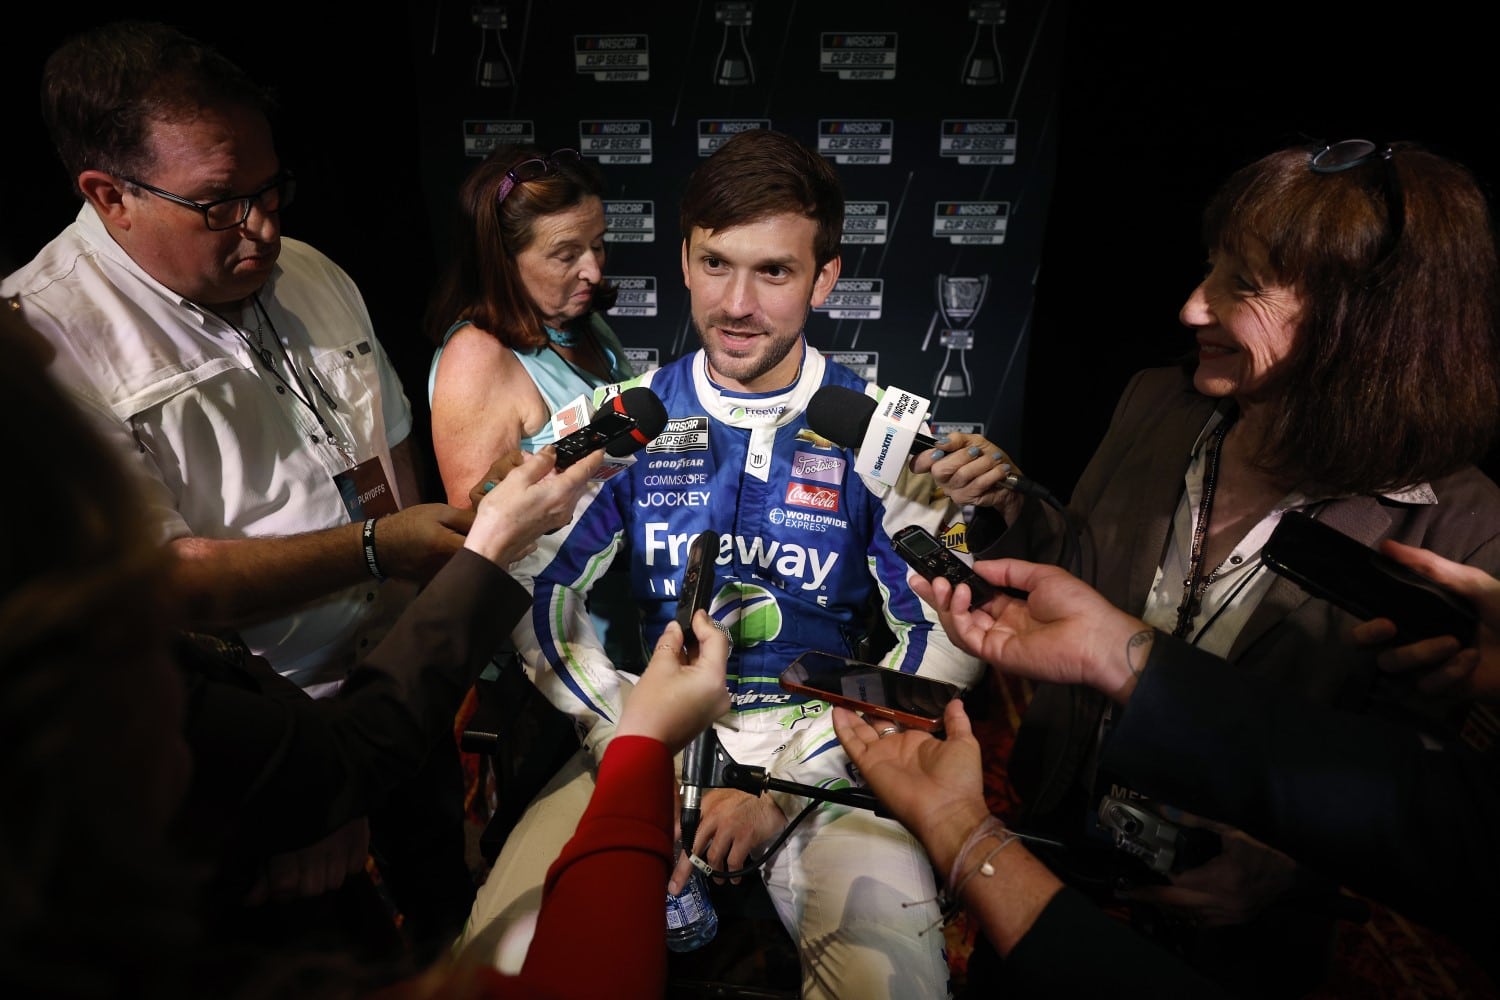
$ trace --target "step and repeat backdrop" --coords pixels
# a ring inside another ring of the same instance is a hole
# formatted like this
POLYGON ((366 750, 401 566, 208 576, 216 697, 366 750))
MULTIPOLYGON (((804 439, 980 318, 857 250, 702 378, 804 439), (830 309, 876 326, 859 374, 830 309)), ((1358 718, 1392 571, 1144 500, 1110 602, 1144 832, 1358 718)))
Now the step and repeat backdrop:
POLYGON ((681 278, 678 200, 685 179, 697 162, 738 131, 766 127, 796 135, 835 163, 847 195, 842 276, 829 300, 808 316, 808 342, 881 385, 896 385, 931 399, 937 428, 982 431, 1001 441, 1017 441, 1034 289, 1054 173, 1063 8, 1046 0, 938 0, 929 4, 774 0, 703 0, 691 3, 416 3, 413 8, 422 137, 422 174, 434 245, 443 253, 455 194, 464 176, 497 144, 528 141, 549 149, 572 147, 598 162, 607 180, 607 275, 622 291, 608 318, 639 371, 659 365, 698 347, 681 278))

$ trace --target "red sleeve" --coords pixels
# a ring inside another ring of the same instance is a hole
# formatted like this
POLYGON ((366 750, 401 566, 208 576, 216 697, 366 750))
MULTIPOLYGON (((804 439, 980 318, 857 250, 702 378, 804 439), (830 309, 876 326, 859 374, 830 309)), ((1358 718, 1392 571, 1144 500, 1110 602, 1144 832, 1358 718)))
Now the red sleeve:
POLYGON ((671 754, 662 742, 641 736, 618 736, 612 740, 600 765, 595 790, 574 834, 547 873, 538 925, 516 985, 524 992, 529 981, 537 983, 547 996, 589 998, 660 998, 665 992, 667 961, 665 938, 666 885, 673 859, 673 771, 671 754))

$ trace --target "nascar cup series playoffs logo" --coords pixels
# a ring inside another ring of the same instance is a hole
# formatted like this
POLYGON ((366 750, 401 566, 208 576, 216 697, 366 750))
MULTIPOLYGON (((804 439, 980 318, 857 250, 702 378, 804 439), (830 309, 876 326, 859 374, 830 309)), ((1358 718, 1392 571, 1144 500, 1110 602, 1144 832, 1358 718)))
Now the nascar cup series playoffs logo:
POLYGON ((767 589, 757 585, 734 581, 725 585, 713 599, 709 612, 713 618, 730 627, 735 649, 743 649, 776 638, 782 629, 782 613, 774 595, 767 589))

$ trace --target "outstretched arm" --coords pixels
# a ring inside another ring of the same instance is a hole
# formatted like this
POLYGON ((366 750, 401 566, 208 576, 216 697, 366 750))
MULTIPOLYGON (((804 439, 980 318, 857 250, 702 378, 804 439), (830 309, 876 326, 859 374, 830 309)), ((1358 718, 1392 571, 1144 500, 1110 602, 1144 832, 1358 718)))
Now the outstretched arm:
POLYGON ((938 872, 947 874, 944 891, 952 904, 965 907, 1003 958, 1007 984, 1023 995, 1081 995, 1112 990, 1124 974, 1136 982, 1149 982, 1162 996, 1222 996, 1222 991, 1070 890, 991 815, 984 797, 980 750, 960 701, 954 700, 945 711, 946 739, 910 730, 882 736, 857 714, 838 707, 832 711, 841 743, 884 805, 919 838, 938 872))
MULTIPOLYGON (((1438 637, 1381 651, 1376 662, 1386 672, 1411 675, 1420 689, 1430 692, 1452 691, 1484 701, 1500 701, 1500 581, 1482 569, 1453 561, 1424 549, 1385 539, 1380 548, 1386 555, 1471 600, 1478 615, 1479 625, 1474 644, 1466 648, 1454 636, 1438 637)), ((1387 644, 1396 634, 1395 624, 1385 618, 1358 625, 1354 633, 1355 640, 1368 645, 1387 644)))
MULTIPOLYGON (((365 554, 364 523, 360 522, 288 536, 235 539, 212 539, 193 536, 176 539, 171 544, 177 556, 169 584, 182 598, 192 621, 200 627, 214 628, 247 625, 283 614, 314 600, 372 578, 365 554)), ((474 514, 442 504, 420 504, 377 519, 373 533, 381 576, 421 583, 430 579, 461 546, 474 514)))

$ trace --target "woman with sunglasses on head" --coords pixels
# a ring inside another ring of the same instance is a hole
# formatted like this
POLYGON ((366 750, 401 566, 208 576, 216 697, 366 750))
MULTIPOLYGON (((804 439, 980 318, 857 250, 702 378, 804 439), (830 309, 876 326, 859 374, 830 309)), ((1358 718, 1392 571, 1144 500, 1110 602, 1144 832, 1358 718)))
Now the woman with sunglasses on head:
POLYGON ((595 387, 633 376, 621 346, 600 315, 614 303, 615 291, 604 281, 604 185, 595 168, 570 148, 549 154, 534 146, 500 146, 483 160, 460 187, 454 250, 427 310, 427 333, 437 346, 429 374, 433 443, 440 474, 450 504, 471 507, 470 488, 481 479, 495 456, 516 448, 534 451, 556 439, 551 422, 555 411, 595 387))
MULTIPOLYGON (((1373 547, 1385 538, 1420 546, 1494 574, 1500 567, 1500 489, 1476 467, 1492 444, 1500 407, 1500 349, 1496 340, 1497 257, 1486 198, 1467 168, 1414 144, 1348 141, 1279 150, 1235 172, 1211 200, 1202 221, 1209 268, 1178 314, 1197 342, 1178 365, 1142 370, 1127 385, 1104 438, 1072 493, 1068 508, 1084 558, 1072 568, 1128 613, 1317 704, 1378 714, 1455 736, 1475 705, 1425 692, 1413 676, 1380 673, 1376 649, 1350 641, 1355 619, 1263 566, 1261 549, 1286 510, 1301 510, 1373 547)), ((1176 948, 1213 962, 1215 972, 1271 996, 1305 988, 1325 973, 1328 894, 1309 899, 1310 876, 1284 856, 1228 836, 1218 857, 1130 895, 1176 948)), ((1009 768, 1031 816, 1076 839, 1106 792, 1132 788, 1130 775, 1096 770, 1100 733, 1109 727, 1105 698, 1076 686, 1041 685, 1027 710, 1009 768)), ((1072 530, 1058 512, 1001 485, 1014 470, 999 448, 973 435, 955 435, 915 461, 961 501, 999 508, 1007 525, 998 538, 968 540, 986 558, 1008 556, 1056 562, 1072 530)))
MULTIPOLYGON (((517 449, 534 452, 557 439, 552 420, 554 413, 593 388, 632 377, 624 350, 600 315, 614 303, 616 291, 604 281, 604 184, 596 168, 571 148, 548 153, 532 145, 508 145, 495 148, 468 176, 459 189, 452 252, 426 311, 426 334, 437 346, 430 366, 428 390, 434 451, 444 491, 454 507, 475 506, 481 481, 495 456, 517 449)), ((607 618, 625 617, 623 590, 611 573, 596 604, 601 635, 612 637, 607 618)), ((462 753, 467 801, 479 804, 470 812, 470 823, 485 823, 478 759, 462 753)), ((462 729, 479 709, 478 690, 471 690, 457 716, 462 729)), ((495 661, 503 668, 510 656, 502 649, 495 661)))

